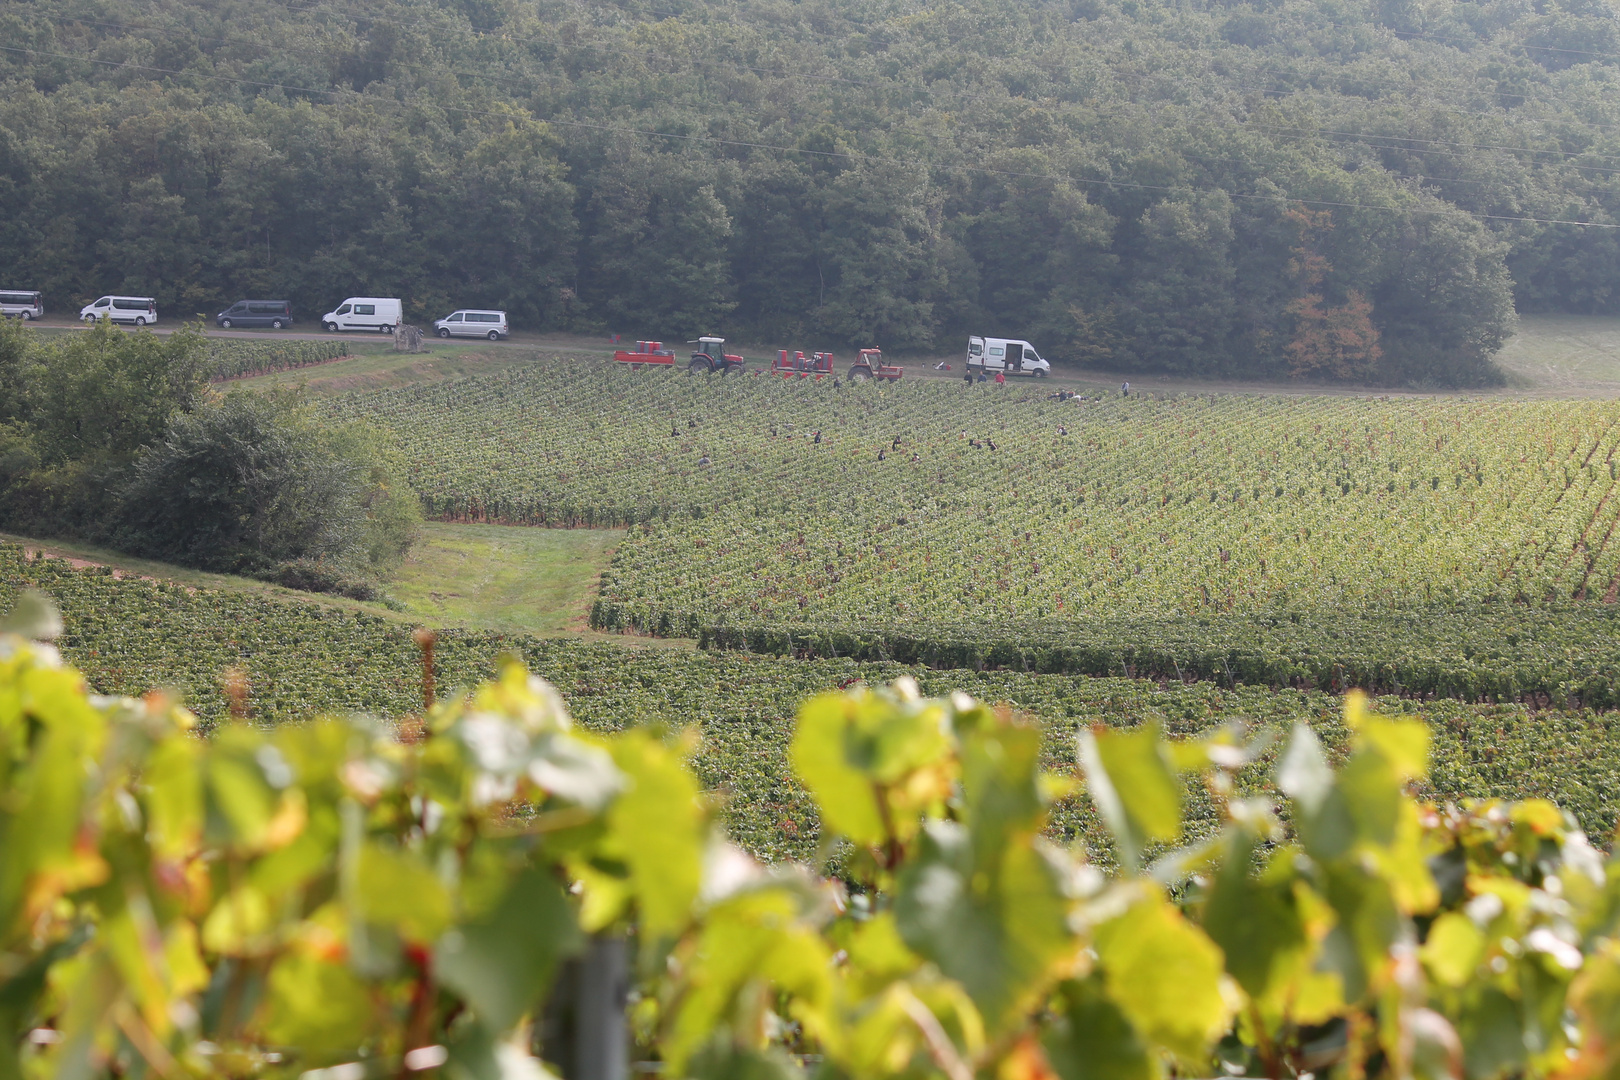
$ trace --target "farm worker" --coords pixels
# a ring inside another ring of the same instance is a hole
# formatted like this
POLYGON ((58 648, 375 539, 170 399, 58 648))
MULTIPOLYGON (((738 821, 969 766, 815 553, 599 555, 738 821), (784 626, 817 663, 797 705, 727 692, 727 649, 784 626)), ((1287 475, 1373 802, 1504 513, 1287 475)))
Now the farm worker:
POLYGON ((978 375, 978 382, 983 383, 987 381, 987 376, 984 370, 981 369, 978 375))
POLYGON ((1128 396, 1130 391, 1130 385, 1128 380, 1122 383, 1121 391, 1123 396, 1128 396))
POLYGON ((971 385, 973 381, 973 373, 970 368, 964 375, 964 381, 971 385))
POLYGON ((998 370, 994 380, 997 385, 1005 385, 1005 376, 1003 371, 998 370))

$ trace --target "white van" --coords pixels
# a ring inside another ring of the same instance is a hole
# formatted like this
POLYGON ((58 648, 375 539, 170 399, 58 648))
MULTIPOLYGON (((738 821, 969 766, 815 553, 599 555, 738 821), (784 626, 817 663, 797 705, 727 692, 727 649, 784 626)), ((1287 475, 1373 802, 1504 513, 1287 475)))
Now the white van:
POLYGON ((44 312, 41 293, 34 291, 14 291, 0 290, 0 316, 10 317, 15 316, 25 320, 42 318, 44 312))
POLYGON ((333 311, 322 316, 321 320, 323 328, 330 332, 350 330, 370 330, 389 333, 401 323, 402 303, 396 298, 352 297, 347 299, 333 311))
POLYGON ((1023 374, 1044 379, 1050 374, 1050 365, 1026 340, 971 336, 969 342, 966 362, 970 372, 981 371, 1004 371, 1011 375, 1023 374))
POLYGON ((149 297, 103 296, 80 310, 80 318, 86 322, 93 322, 101 318, 106 318, 115 323, 128 323, 139 327, 157 323, 157 312, 154 299, 149 297))
POLYGON ((506 338, 509 332, 505 311, 463 309, 435 322, 435 331, 439 337, 464 336, 486 337, 492 341, 506 338))

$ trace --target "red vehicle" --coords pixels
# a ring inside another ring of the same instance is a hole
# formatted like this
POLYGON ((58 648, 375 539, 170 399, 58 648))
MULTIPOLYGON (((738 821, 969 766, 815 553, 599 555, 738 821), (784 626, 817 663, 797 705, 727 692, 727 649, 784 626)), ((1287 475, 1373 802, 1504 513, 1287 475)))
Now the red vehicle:
POLYGON ((801 351, 796 352, 790 358, 788 350, 780 350, 777 360, 773 361, 771 371, 786 378, 801 377, 813 377, 819 380, 825 376, 833 373, 834 355, 829 352, 817 352, 808 357, 801 351))
POLYGON ((848 372, 848 378, 852 382, 875 378, 892 382, 899 380, 903 374, 903 368, 895 365, 887 365, 882 362, 881 349, 875 347, 860 350, 858 357, 848 372))
POLYGON ((724 338, 706 336, 688 343, 697 345, 698 349, 694 351, 688 364, 688 371, 695 374, 719 371, 722 375, 742 370, 746 362, 742 355, 724 353, 724 338))
POLYGON ((673 366, 675 362, 674 352, 670 349, 665 349, 661 341, 637 341, 635 351, 623 350, 617 351, 614 356, 615 361, 629 363, 638 367, 644 364, 673 366))

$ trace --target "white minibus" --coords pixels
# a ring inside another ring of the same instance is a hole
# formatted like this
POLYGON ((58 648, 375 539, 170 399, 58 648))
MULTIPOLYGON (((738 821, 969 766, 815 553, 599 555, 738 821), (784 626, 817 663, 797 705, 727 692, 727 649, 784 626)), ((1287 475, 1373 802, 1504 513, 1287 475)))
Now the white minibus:
POLYGON ((461 309, 434 323, 435 331, 439 337, 464 336, 485 337, 492 341, 503 339, 509 334, 505 311, 466 309, 461 309))
POLYGON ((40 319, 44 313, 41 293, 34 291, 12 291, 0 290, 0 316, 11 317, 19 317, 24 320, 40 319))
POLYGON ((81 309, 80 318, 86 322, 93 322, 100 318, 106 318, 115 323, 127 323, 137 326, 156 324, 157 312, 154 299, 149 297, 104 296, 81 309))

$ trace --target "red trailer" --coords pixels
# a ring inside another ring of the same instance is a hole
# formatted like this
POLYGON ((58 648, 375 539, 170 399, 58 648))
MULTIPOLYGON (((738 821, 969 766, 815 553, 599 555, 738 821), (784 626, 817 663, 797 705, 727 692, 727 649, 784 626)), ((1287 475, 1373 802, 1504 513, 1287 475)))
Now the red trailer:
POLYGON ((637 341, 634 351, 620 350, 615 353, 614 361, 629 363, 637 367, 646 364, 673 366, 675 359, 673 350, 664 348, 661 341, 637 341))
POLYGON ((896 381, 903 376, 903 368, 895 365, 887 365, 882 362, 881 349, 875 347, 860 350, 857 360, 848 371, 848 378, 852 382, 875 378, 892 382, 896 381))
POLYGON ((772 365, 771 372, 787 378, 796 378, 813 377, 818 380, 833 373, 834 355, 829 352, 817 352, 808 357, 801 351, 796 352, 790 357, 788 350, 779 350, 779 355, 772 365))

